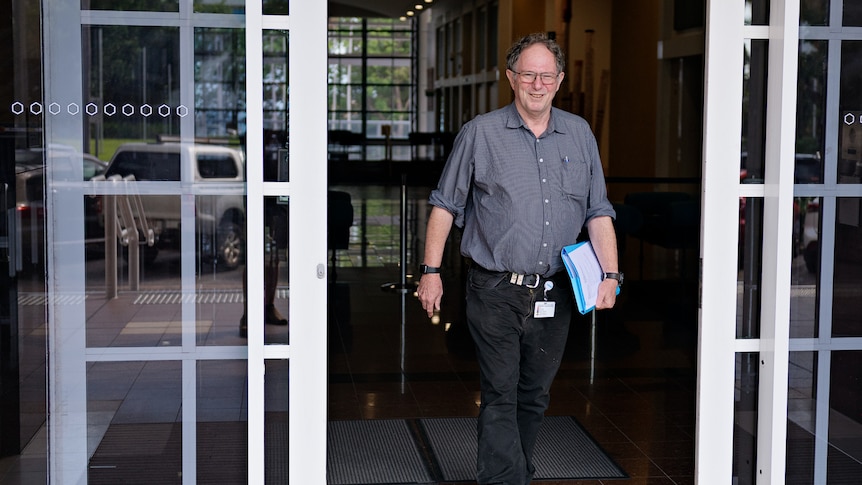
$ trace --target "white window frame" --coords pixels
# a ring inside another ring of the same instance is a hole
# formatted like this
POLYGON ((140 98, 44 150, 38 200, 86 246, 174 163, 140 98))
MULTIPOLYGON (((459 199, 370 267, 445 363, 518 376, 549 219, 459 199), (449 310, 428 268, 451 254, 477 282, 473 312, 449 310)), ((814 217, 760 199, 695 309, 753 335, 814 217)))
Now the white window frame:
MULTIPOLYGON (((326 136, 327 4, 323 2, 292 2, 290 16, 263 16, 261 0, 248 1, 244 17, 192 13, 192 0, 181 0, 179 12, 81 12, 79 1, 44 2, 43 29, 45 100, 82 101, 81 24, 123 24, 179 27, 183 85, 180 103, 193 107, 193 48, 190 30, 197 26, 246 27, 247 61, 247 161, 263 160, 263 30, 289 30, 294 49, 290 49, 290 88, 296 95, 290 101, 290 160, 290 182, 263 182, 262 163, 247 162, 247 248, 263 248, 263 199, 268 196, 290 197, 289 279, 291 283, 290 345, 265 345, 262 325, 249 325, 247 347, 203 347, 195 345, 195 304, 183 304, 183 345, 173 348, 87 349, 84 295, 83 247, 63 241, 83 241, 83 226, 70 230, 81 234, 65 234, 70 226, 47 225, 48 262, 49 427, 49 480, 58 483, 86 483, 88 465, 86 375, 86 362, 138 360, 174 360, 182 362, 183 434, 183 484, 196 484, 196 363, 204 359, 248 359, 248 483, 264 483, 264 392, 266 359, 290 359, 289 396, 289 478, 292 483, 326 483, 326 261, 326 136)), ((83 220, 80 201, 86 190, 83 184, 56 179, 49 166, 46 178, 50 194, 46 203, 53 221, 83 220)), ((57 122, 46 116, 45 143, 61 143, 82 152, 83 121, 57 122)), ((248 252, 248 301, 263 301, 263 251, 248 252)), ((184 258, 181 277, 183 290, 194 292, 194 260, 184 258)), ((183 254, 194 254, 194 224, 184 224, 183 254)), ((194 139, 193 115, 182 120, 181 138, 194 139)), ((248 321, 263 321, 263 305, 248 305, 248 321)), ((183 203, 183 219, 194 221, 193 206, 183 203)))
POLYGON ((703 222, 701 230, 701 288, 699 318, 696 457, 695 471, 697 483, 732 483, 735 359, 737 353, 759 353, 759 374, 757 449, 757 483, 774 484, 784 483, 786 456, 789 339, 790 271, 792 220, 795 146, 795 122, 799 29, 799 0, 775 0, 770 3, 769 26, 744 26, 745 2, 707 2, 703 183, 703 222), (765 179, 762 185, 741 184, 739 178, 741 145, 743 44, 746 39, 769 39, 769 67, 767 94, 765 179), (736 206, 739 197, 763 198, 764 205, 760 339, 736 339, 737 236, 738 214, 726 208, 736 206))

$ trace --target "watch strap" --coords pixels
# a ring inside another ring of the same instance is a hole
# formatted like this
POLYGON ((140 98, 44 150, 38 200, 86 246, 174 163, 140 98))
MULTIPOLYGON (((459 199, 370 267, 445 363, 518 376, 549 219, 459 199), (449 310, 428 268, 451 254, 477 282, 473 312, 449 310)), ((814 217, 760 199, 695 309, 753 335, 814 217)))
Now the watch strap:
POLYGON ((440 267, 436 267, 428 266, 424 264, 423 264, 419 267, 421 274, 438 273, 442 272, 440 267))
POLYGON ((617 280, 619 286, 623 285, 624 275, 623 273, 610 272, 607 272, 605 273, 604 274, 604 279, 613 279, 617 280))

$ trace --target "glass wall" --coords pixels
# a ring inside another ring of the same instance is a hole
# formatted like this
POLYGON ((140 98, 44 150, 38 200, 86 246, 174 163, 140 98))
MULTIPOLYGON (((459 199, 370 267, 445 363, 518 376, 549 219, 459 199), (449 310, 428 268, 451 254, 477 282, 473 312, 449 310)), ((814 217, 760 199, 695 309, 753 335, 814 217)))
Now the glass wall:
POLYGON ((794 203, 793 208, 793 259, 791 269, 790 327, 791 349, 789 367, 787 451, 787 483, 852 483, 862 472, 862 391, 859 374, 862 343, 859 321, 862 269, 859 249, 862 238, 859 195, 862 191, 862 163, 858 121, 862 110, 859 86, 860 65, 859 8, 852 2, 826 2, 805 0, 801 2, 794 203))
POLYGON ((413 60, 416 54, 414 20, 333 17, 329 19, 329 101, 330 159, 384 160, 409 160, 412 152, 406 142, 411 131, 415 131, 416 87, 413 60))
POLYGON ((256 425, 267 429, 267 447, 277 453, 265 462, 267 477, 286 483, 287 463, 289 303, 288 260, 289 215, 288 158, 289 75, 288 1, 263 0, 262 11, 272 29, 262 29, 261 6, 249 10, 243 1, 82 0, 78 2, 4 2, 0 9, 3 61, 11 75, 0 83, 0 182, 4 189, 0 214, 0 368, 0 483, 77 483, 246 483, 254 466, 248 450, 265 446, 248 440, 256 425), (280 348, 267 351, 267 382, 251 376, 250 353, 263 367, 263 346, 250 351, 249 335, 262 335, 260 342, 280 348), (261 97, 251 118, 264 129, 250 131, 249 90, 261 97), (260 59, 247 59, 250 44, 262 46, 260 59), (249 89, 249 65, 263 67, 254 73, 256 83, 249 89), (253 32, 245 27, 252 10, 257 11, 253 32), (249 145, 266 148, 250 158, 249 145))

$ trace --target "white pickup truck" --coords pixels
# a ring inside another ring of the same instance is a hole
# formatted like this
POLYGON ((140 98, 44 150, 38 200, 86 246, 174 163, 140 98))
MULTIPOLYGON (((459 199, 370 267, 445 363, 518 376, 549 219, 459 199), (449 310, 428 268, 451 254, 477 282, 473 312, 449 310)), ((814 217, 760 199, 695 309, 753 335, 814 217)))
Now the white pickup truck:
POLYGON ((239 149, 221 145, 169 142, 165 143, 129 143, 121 145, 113 156, 105 173, 105 178, 134 176, 134 180, 141 183, 137 191, 140 195, 146 219, 155 232, 156 244, 150 248, 142 248, 145 260, 149 262, 155 259, 158 248, 180 247, 181 205, 184 195, 194 193, 196 249, 203 262, 214 262, 226 269, 232 269, 242 264, 245 258, 245 207, 244 200, 245 178, 244 155, 239 149), (157 186, 151 182, 164 182, 157 186))

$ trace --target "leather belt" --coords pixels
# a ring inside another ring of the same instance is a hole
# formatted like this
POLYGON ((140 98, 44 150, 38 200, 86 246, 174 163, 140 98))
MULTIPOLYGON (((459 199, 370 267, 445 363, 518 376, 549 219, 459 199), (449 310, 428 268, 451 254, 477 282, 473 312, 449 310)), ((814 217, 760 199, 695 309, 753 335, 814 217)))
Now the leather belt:
POLYGON ((541 280, 541 276, 537 274, 529 274, 507 273, 509 276, 509 282, 515 285, 524 286, 528 288, 537 288, 541 280))
POLYGON ((473 264, 473 268, 485 273, 492 275, 504 276, 507 281, 511 284, 525 287, 533 289, 539 286, 543 279, 546 280, 552 277, 543 277, 538 274, 522 274, 511 272, 492 271, 478 265, 473 264))

